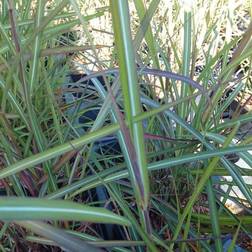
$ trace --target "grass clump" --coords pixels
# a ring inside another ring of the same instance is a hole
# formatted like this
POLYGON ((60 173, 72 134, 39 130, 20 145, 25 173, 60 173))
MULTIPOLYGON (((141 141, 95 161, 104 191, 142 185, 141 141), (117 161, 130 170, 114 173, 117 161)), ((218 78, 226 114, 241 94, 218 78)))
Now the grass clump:
POLYGON ((230 251, 237 245, 240 237, 250 239, 252 220, 250 215, 252 201, 251 184, 251 92, 251 5, 242 1, 195 1, 190 4, 177 1, 152 0, 116 1, 96 1, 88 3, 75 0, 53 1, 28 1, 8 0, 0 2, 0 100, 1 104, 0 121, 0 193, 0 228, 1 250, 6 251, 13 249, 24 251, 28 248, 35 251, 67 250, 74 251, 182 251, 223 251, 223 237, 231 235, 230 251), (243 211, 238 216, 230 203, 243 211))

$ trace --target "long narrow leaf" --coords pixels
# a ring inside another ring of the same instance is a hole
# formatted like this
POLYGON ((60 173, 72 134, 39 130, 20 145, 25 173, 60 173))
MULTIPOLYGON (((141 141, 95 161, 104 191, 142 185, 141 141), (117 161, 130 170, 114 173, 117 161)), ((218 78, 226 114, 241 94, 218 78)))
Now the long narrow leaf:
POLYGON ((113 223, 123 225, 130 225, 129 221, 123 217, 117 215, 105 209, 96 207, 91 207, 68 201, 58 200, 52 200, 33 198, 2 197, 0 199, 0 219, 6 221, 29 220, 67 220, 84 221, 88 221, 96 223, 113 223))

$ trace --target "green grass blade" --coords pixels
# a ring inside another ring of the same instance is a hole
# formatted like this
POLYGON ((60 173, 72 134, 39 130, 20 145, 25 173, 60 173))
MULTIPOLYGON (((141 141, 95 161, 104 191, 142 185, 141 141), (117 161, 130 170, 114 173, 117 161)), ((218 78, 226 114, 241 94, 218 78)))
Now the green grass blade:
POLYGON ((130 133, 136 150, 136 161, 140 172, 139 176, 137 175, 138 171, 131 171, 133 177, 133 181, 138 187, 136 196, 139 204, 145 209, 147 209, 149 200, 149 181, 144 146, 143 127, 141 122, 135 123, 133 121, 133 117, 137 115, 141 112, 141 109, 137 77, 133 45, 131 37, 128 6, 127 1, 110 1, 111 5, 114 29, 120 69, 120 79, 123 91, 126 119, 129 124, 130 133))
MULTIPOLYGON (((34 86, 36 86, 39 78, 39 73, 38 69, 39 61, 39 55, 40 51, 41 43, 42 32, 36 35, 35 40, 33 46, 33 54, 32 65, 30 83, 30 96, 32 96, 34 86)), ((41 24, 43 18, 44 12, 44 7, 45 3, 44 0, 39 0, 37 6, 36 21, 35 26, 35 30, 38 29, 41 24)))
POLYGON ((141 25, 134 39, 134 45, 136 52, 140 45, 144 37, 149 47, 149 48, 154 67, 159 69, 159 63, 155 46, 155 42, 153 34, 150 26, 150 22, 160 2, 160 0, 152 0, 148 9, 145 13, 145 10, 144 5, 142 0, 135 0, 134 2, 139 16, 141 20, 141 25))
POLYGON ((36 234, 49 239, 54 242, 65 250, 68 251, 78 252, 80 251, 101 252, 102 250, 95 247, 89 244, 82 240, 77 238, 72 235, 67 233, 63 230, 54 227, 48 224, 42 222, 30 221, 17 221, 15 223, 29 230, 30 230, 36 234))
POLYGON ((63 154, 72 150, 78 149, 82 147, 84 145, 102 137, 113 133, 119 129, 119 125, 111 125, 100 130, 92 133, 90 133, 68 143, 63 144, 47 150, 38 154, 32 156, 28 158, 24 159, 20 161, 15 164, 11 165, 0 171, 0 179, 2 179, 21 171, 25 169, 27 169, 33 167, 38 164, 46 161, 63 154))
MULTIPOLYGON (((192 15, 191 11, 185 10, 184 15, 184 38, 183 53, 183 57, 182 74, 185 76, 189 76, 190 74, 191 51, 191 42, 192 38, 191 37, 191 29, 192 15)), ((186 118, 189 108, 188 109, 189 104, 187 102, 183 102, 179 107, 179 114, 181 118, 186 119, 186 118)), ((189 89, 188 85, 182 82, 181 87, 181 97, 184 97, 188 95, 189 89)), ((182 129, 179 125, 178 131, 178 135, 179 137, 182 133, 182 129)))
POLYGON ((241 226, 241 223, 239 223, 239 226, 238 226, 233 238, 231 243, 229 247, 228 248, 227 252, 231 252, 237 250, 235 249, 236 241, 237 241, 241 226))
POLYGON ((52 200, 33 198, 1 197, 0 200, 0 216, 1 220, 9 221, 26 220, 67 220, 84 221, 88 221, 96 223, 111 223, 123 225, 130 225, 129 221, 125 218, 117 215, 103 208, 93 207, 87 206, 69 201, 59 200, 52 200))
POLYGON ((209 205, 211 222, 213 233, 214 237, 216 237, 215 242, 215 246, 216 252, 222 252, 222 248, 223 248, 221 240, 221 232, 218 218, 218 214, 216 204, 216 197, 214 193, 211 179, 209 179, 206 185, 207 192, 208 196, 209 205))

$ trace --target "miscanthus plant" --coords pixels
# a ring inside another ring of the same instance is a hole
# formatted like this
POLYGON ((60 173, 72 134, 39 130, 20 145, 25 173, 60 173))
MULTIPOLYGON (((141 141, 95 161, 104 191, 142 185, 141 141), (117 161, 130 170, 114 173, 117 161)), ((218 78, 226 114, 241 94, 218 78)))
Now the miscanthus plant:
POLYGON ((235 248, 240 236, 251 238, 252 222, 251 214, 252 194, 248 180, 251 175, 252 157, 249 152, 252 148, 249 126, 252 116, 248 108, 251 96, 251 7, 249 1, 189 1, 133 0, 89 1, 66 0, 61 1, 3 0, 0 4, 0 133, 0 247, 2 251, 57 251, 62 250, 73 251, 223 251, 223 237, 227 234, 231 235, 230 252, 235 248), (236 216, 226 205, 228 199, 244 210, 242 214, 236 216), (236 166, 236 161, 240 158, 248 168, 236 166), (241 195, 230 194, 235 185, 241 195), (229 176, 229 181, 222 180, 222 176, 229 176))

